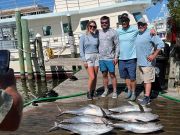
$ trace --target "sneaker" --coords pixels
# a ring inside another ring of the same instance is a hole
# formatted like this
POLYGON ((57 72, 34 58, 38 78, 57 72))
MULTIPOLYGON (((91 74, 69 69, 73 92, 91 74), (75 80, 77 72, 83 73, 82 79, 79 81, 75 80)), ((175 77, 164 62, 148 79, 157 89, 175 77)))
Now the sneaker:
POLYGON ((91 97, 97 97, 97 95, 98 95, 96 90, 92 90, 91 95, 91 97))
POLYGON ((132 93, 131 89, 130 91, 129 89, 128 91, 125 95, 126 100, 127 99, 131 97, 132 93))
POLYGON ((132 93, 131 97, 130 98, 131 101, 135 101, 136 100, 136 96, 135 93, 132 93))
POLYGON ((143 106, 150 104, 150 97, 146 96, 145 96, 141 102, 140 100, 140 104, 143 106))
POLYGON ((102 93, 101 97, 106 97, 108 93, 108 90, 104 90, 103 95, 102 93))
POLYGON ((91 92, 87 92, 87 98, 88 100, 92 100, 91 92))
POLYGON ((112 98, 117 98, 118 97, 116 92, 114 92, 113 91, 112 98))

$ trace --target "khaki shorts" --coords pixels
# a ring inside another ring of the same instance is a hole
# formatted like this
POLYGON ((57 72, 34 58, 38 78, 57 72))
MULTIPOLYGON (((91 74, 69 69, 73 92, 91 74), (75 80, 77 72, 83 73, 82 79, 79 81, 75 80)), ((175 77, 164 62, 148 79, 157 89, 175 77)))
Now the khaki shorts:
POLYGON ((145 82, 143 83, 148 83, 155 82, 155 68, 153 67, 139 67, 141 79, 145 82))

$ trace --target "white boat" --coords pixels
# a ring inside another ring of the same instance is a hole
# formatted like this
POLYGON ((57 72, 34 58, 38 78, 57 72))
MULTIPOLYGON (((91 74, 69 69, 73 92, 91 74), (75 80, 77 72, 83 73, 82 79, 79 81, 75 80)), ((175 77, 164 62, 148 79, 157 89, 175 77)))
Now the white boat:
MULTIPOLYGON (((38 14, 34 15, 22 16, 22 19, 27 19, 28 21, 30 34, 30 38, 35 38, 35 36, 38 32, 42 37, 43 44, 44 48, 49 47, 53 49, 55 55, 66 55, 71 53, 71 52, 68 40, 68 17, 71 17, 72 29, 73 31, 75 44, 76 48, 76 52, 79 53, 79 38, 81 34, 85 32, 86 25, 89 20, 95 20, 97 23, 98 29, 100 29, 100 17, 105 15, 110 17, 110 21, 111 27, 115 29, 120 26, 120 21, 119 19, 122 13, 128 13, 131 21, 130 22, 131 25, 136 25, 138 19, 144 17, 148 22, 148 19, 144 11, 152 4, 153 0, 55 0, 54 4, 54 8, 53 12, 44 14, 38 14)), ((16 59, 17 46, 15 28, 15 18, 13 17, 11 18, 1 19, 0 24, 1 28, 4 25, 9 26, 10 29, 9 32, 11 36, 9 43, 5 44, 0 41, 0 49, 7 48, 14 52, 12 57, 16 59)))

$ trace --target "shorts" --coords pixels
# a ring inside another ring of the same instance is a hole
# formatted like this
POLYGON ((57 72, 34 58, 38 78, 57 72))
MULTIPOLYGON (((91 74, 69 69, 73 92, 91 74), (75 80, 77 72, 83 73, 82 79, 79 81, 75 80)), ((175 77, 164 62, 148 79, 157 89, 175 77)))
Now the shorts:
POLYGON ((92 67, 99 66, 99 54, 97 53, 92 53, 90 54, 85 54, 85 58, 88 65, 88 67, 92 67))
POLYGON ((155 82, 155 67, 141 67, 140 65, 139 69, 140 71, 140 75, 142 79, 144 82, 145 83, 150 83, 155 82))
POLYGON ((99 65, 101 73, 102 72, 107 72, 114 73, 115 71, 115 66, 113 62, 113 60, 99 60, 99 65))
POLYGON ((137 60, 135 59, 132 59, 128 60, 119 60, 119 65, 118 63, 119 69, 119 73, 121 78, 125 79, 136 80, 136 72, 137 60))

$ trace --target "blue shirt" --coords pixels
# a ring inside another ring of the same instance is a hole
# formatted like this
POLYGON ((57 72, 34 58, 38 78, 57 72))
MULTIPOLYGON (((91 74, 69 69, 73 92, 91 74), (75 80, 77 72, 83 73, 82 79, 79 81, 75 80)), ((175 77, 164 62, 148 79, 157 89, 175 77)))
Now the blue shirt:
POLYGON ((146 29, 143 33, 139 32, 135 41, 136 50, 137 58, 137 64, 140 66, 155 66, 155 60, 151 62, 148 61, 147 58, 150 54, 151 55, 154 51, 154 49, 162 49, 164 47, 164 43, 160 38, 158 35, 154 36, 152 36, 150 35, 150 31, 146 29))
POLYGON ((120 49, 119 47, 120 52, 119 57, 120 60, 127 60, 136 58, 136 51, 135 47, 134 42, 137 36, 138 32, 138 31, 137 27, 133 26, 129 26, 129 27, 130 28, 126 29, 121 28, 117 29, 117 31, 119 38, 119 45, 120 49))
POLYGON ((116 58, 118 58, 119 54, 119 43, 118 36, 116 31, 110 28, 107 31, 99 30, 99 59, 102 60, 112 60, 116 58))
POLYGON ((86 54, 98 53, 98 45, 99 47, 98 42, 99 42, 98 39, 98 34, 93 34, 93 35, 89 33, 90 34, 85 34, 80 37, 80 56, 82 60, 82 61, 86 61, 85 57, 85 53, 86 54))

